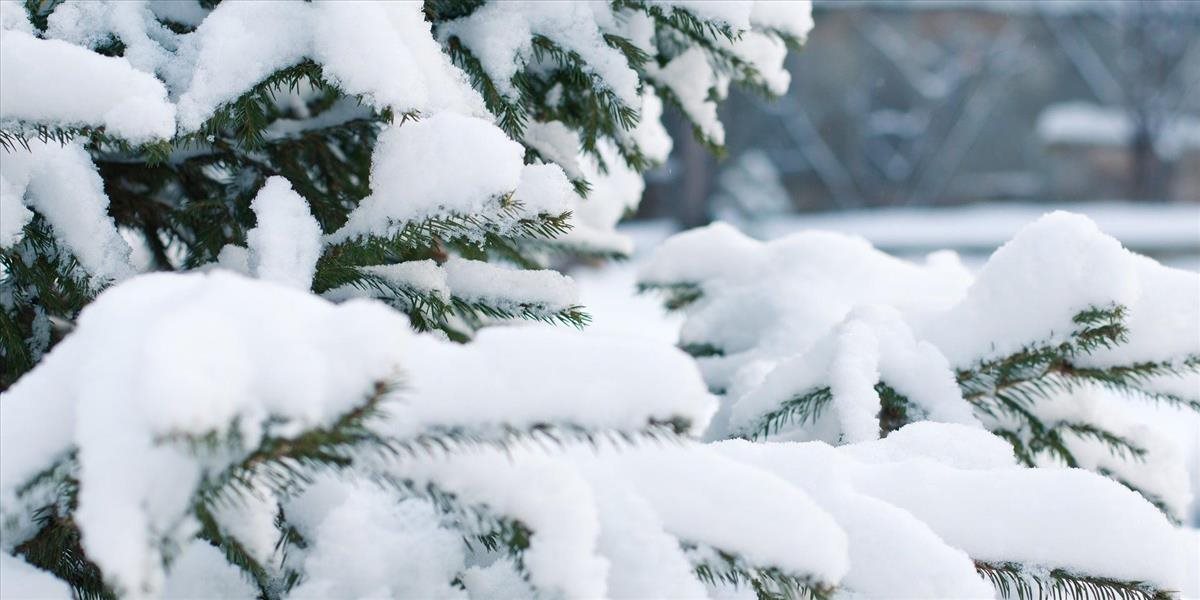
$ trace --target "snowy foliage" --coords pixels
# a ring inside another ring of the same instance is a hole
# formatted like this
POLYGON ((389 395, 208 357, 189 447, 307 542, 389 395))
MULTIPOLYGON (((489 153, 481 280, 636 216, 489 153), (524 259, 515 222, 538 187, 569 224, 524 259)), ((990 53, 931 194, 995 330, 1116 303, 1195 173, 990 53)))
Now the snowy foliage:
POLYGON ((824 234, 764 246, 721 226, 685 235, 665 246, 646 276, 694 307, 683 344, 702 364, 675 348, 539 325, 483 328, 519 319, 578 325, 588 322, 571 279, 548 268, 555 252, 610 257, 630 250, 613 225, 639 202, 643 169, 665 160, 672 145, 660 122, 664 102, 676 105, 712 147, 724 140, 716 106, 733 83, 777 96, 789 85, 782 61, 812 27, 808 2, 475 2, 4 1, 0 1, 0 357, 0 595, 7 597, 471 598, 984 596, 1030 590, 1151 597, 1172 590, 1195 594, 1195 540, 1168 520, 1180 502, 1164 445, 1099 407, 1100 388, 1192 405, 1175 373, 1195 366, 1196 349, 1176 331, 1195 326, 1194 279, 1133 256, 1080 220, 1056 215, 1019 236, 974 280, 946 255, 917 266, 878 254, 862 242, 824 234), (1092 468, 1142 493, 1083 470, 1028 468, 1055 461, 1092 468), (1114 446, 1154 468, 1135 468, 1100 451, 1114 446), (1012 287, 1042 299, 1038 311, 1022 310, 1012 287), (701 442, 701 435, 775 438, 701 442))
MULTIPOLYGON (((920 265, 888 256, 858 237, 815 231, 798 233, 766 243, 752 240, 724 223, 684 233, 665 242, 641 271, 642 287, 665 291, 668 305, 686 312, 679 345, 694 355, 710 388, 723 395, 721 408, 706 436, 710 439, 820 440, 836 444, 889 440, 908 423, 930 421, 987 429, 1005 441, 1018 462, 1078 477, 1060 467, 1077 467, 1097 472, 1140 494, 1169 520, 1181 519, 1192 501, 1181 451, 1167 438, 1127 417, 1130 402, 1154 402, 1200 410, 1200 274, 1169 268, 1130 252, 1081 215, 1051 213, 1022 229, 973 276, 948 252, 933 253, 920 265)), ((1043 566, 1068 568, 1042 559, 1031 561, 1043 566)))
POLYGON ((706 3, 537 3, 442 0, 381 2, 62 1, 22 3, 4 0, 0 84, 0 193, 3 324, 4 386, 33 366, 98 290, 141 271, 221 267, 341 298, 349 295, 378 297, 411 316, 413 325, 465 341, 483 324, 520 317, 583 325, 588 316, 562 292, 538 293, 549 277, 524 277, 520 269, 543 269, 560 253, 616 257, 628 253, 631 244, 613 228, 641 199, 641 171, 665 160, 673 143, 660 122, 664 101, 685 105, 700 131, 717 132, 716 106, 732 82, 776 95, 786 91, 785 48, 799 46, 811 25, 808 2, 734 3, 716 12, 706 3), (516 268, 462 277, 447 272, 445 295, 393 283, 386 275, 392 266, 457 258, 502 262, 516 268), (277 241, 291 247, 264 248, 277 241))
POLYGON ((811 28, 808 3, 731 3, 714 12, 708 3, 326 2, 107 1, 19 2, 0 1, 0 357, 0 554, 4 597, 466 597, 703 595, 707 586, 750 585, 762 592, 826 594, 846 571, 844 535, 832 519, 781 479, 727 459, 693 441, 717 408, 689 358, 676 350, 541 328, 479 329, 519 318, 577 325, 587 323, 571 279, 547 268, 558 253, 613 257, 631 249, 613 226, 640 201, 642 170, 664 161, 673 145, 660 121, 665 101, 683 107, 710 144, 721 142, 715 107, 733 83, 780 95, 789 81, 781 62, 811 28), (756 507, 745 515, 712 521, 712 510, 725 502, 756 507), (742 486, 691 476, 719 471, 742 486), (764 544, 782 517, 788 534, 764 544))

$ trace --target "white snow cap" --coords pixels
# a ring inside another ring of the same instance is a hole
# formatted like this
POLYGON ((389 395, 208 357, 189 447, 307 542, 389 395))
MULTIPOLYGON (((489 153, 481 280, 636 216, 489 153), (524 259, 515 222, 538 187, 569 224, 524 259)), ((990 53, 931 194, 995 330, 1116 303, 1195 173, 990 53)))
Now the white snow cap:
POLYGON ((517 189, 522 177, 524 151, 522 146, 508 138, 498 127, 482 119, 444 112, 419 121, 393 125, 380 135, 372 160, 371 177, 372 195, 362 200, 343 227, 329 236, 330 241, 338 242, 366 235, 385 235, 396 232, 407 223, 433 218, 482 213, 493 214, 500 208, 501 197, 517 189))
POLYGON ((627 431, 642 429, 652 420, 663 422, 679 419, 686 421, 693 432, 702 431, 715 408, 715 401, 705 388, 691 360, 678 349, 546 326, 488 328, 480 332, 470 344, 464 345, 423 336, 411 340, 406 366, 406 386, 404 408, 393 411, 387 433, 405 439, 432 425, 497 430, 507 424, 518 427, 540 423, 577 425, 591 429, 615 429, 627 431), (462 372, 472 373, 471 378, 454 375, 462 372))
POLYGON ((310 58, 322 65, 324 74, 350 94, 360 94, 376 108, 390 107, 399 113, 453 110, 472 115, 487 114, 477 93, 470 87, 461 71, 452 65, 433 38, 419 2, 401 1, 384 3, 349 1, 296 4, 275 2, 235 2, 218 6, 204 19, 194 33, 184 37, 179 52, 179 64, 175 66, 181 132, 194 131, 220 108, 275 72, 310 58))
POLYGON ((53 229, 57 237, 76 257, 86 271, 98 280, 120 280, 134 274, 130 262, 131 248, 118 231, 115 223, 108 213, 109 198, 104 194, 103 183, 90 157, 79 141, 60 145, 57 141, 42 142, 30 140, 28 150, 20 146, 0 150, 0 216, 5 222, 0 228, 0 246, 6 246, 16 242, 22 228, 32 217, 31 208, 43 216, 53 229))
POLYGON ((758 444, 741 441, 721 442, 714 448, 733 459, 760 466, 807 490, 820 506, 830 511, 849 535, 851 569, 843 583, 848 590, 872 597, 977 597, 990 595, 967 557, 998 563, 1010 561, 1044 569, 1062 568, 1070 573, 1148 582, 1163 589, 1182 590, 1187 596, 1195 586, 1192 575, 1200 550, 1184 531, 1177 530, 1153 505, 1115 481, 1078 469, 1032 469, 1013 466, 1011 447, 987 432, 969 426, 914 422, 881 440, 832 448, 820 442, 758 444), (884 548, 894 548, 888 560, 905 560, 905 569, 882 569, 877 561, 868 561, 884 548))
POLYGON ((175 107, 168 101, 166 87, 152 75, 135 69, 126 58, 102 56, 83 47, 57 40, 43 40, 17 30, 5 30, 0 40, 0 121, 17 120, 53 126, 103 127, 106 133, 137 143, 170 138, 175 134, 175 107))
POLYGON ((257 217, 257 226, 246 233, 249 250, 249 267, 257 277, 299 289, 306 290, 310 288, 322 247, 320 226, 310 212, 306 201, 294 191, 285 178, 275 176, 268 179, 250 204, 257 217))
POLYGON ((257 446, 264 435, 288 437, 332 421, 367 398, 379 383, 397 375, 408 334, 406 319, 381 304, 358 300, 336 306, 304 292, 219 271, 207 274, 155 274, 138 277, 106 291, 82 312, 75 330, 34 369, 0 397, 0 492, 8 506, 15 488, 75 447, 80 467, 79 507, 76 514, 85 550, 101 568, 111 584, 135 594, 153 594, 163 586, 162 560, 152 540, 190 535, 179 519, 189 510, 190 497, 203 472, 224 468, 257 446), (163 441, 173 436, 200 436, 211 433, 242 442, 220 458, 199 459, 186 447, 163 441), (52 428, 29 428, 28 423, 52 423, 52 428))

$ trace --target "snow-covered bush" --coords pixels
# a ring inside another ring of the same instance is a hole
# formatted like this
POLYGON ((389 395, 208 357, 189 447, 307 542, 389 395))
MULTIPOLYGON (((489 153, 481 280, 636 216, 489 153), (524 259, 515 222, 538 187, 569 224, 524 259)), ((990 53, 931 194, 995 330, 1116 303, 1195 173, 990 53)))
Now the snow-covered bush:
POLYGON ((238 597, 499 597, 697 591, 700 564, 709 578, 745 578, 783 590, 826 589, 840 576, 841 548, 790 556, 806 532, 839 535, 825 515, 792 509, 796 537, 760 552, 754 537, 768 530, 773 500, 752 498, 753 485, 783 486, 750 468, 730 473, 748 482, 736 501, 762 504, 758 514, 714 532, 704 526, 702 491, 689 517, 653 527, 655 513, 677 488, 658 483, 660 472, 704 462, 683 440, 704 428, 714 404, 686 356, 536 329, 477 333, 486 324, 520 318, 577 325, 587 323, 571 279, 546 268, 555 254, 622 255, 631 245, 612 228, 640 200, 642 170, 665 159, 672 145, 660 122, 663 100, 677 104, 708 145, 724 140, 715 109, 732 83, 779 95, 789 83, 782 61, 811 28, 808 2, 427 2, 0 1, 0 390, 0 557, 4 595, 238 597), (660 552, 673 577, 652 577, 633 550, 660 552), (627 474, 625 449, 644 459, 645 474, 627 474), (640 514, 646 529, 621 530, 626 514, 640 514), (621 377, 579 389, 599 369, 621 377))
POLYGON ((1200 274, 1169 268, 1128 251, 1083 216, 1060 212, 1046 215, 1023 229, 972 276, 951 252, 934 253, 918 264, 879 252, 862 238, 817 231, 801 232, 767 242, 755 241, 722 223, 676 235, 659 248, 640 272, 640 286, 665 292, 667 306, 686 313, 679 345, 695 357, 710 388, 723 397, 707 439, 819 440, 839 444, 889 439, 907 424, 926 420, 985 428, 1009 443, 1017 461, 1028 466, 1077 467, 1097 472, 1136 492, 1174 522, 1181 519, 1192 499, 1182 454, 1170 440, 1130 417, 1130 402, 1153 402, 1200 411, 1200 274))
POLYGON ((0 216, 0 264, 3 268, 2 385, 9 385, 38 361, 99 289, 142 271, 195 269, 213 265, 305 288, 338 300, 354 296, 379 297, 408 314, 414 326, 464 340, 484 322, 521 317, 581 325, 587 321, 569 282, 544 269, 553 253, 622 255, 631 243, 612 228, 641 199, 641 170, 664 160, 672 144, 660 121, 664 99, 680 106, 706 141, 717 146, 724 138, 715 108, 732 83, 779 95, 790 79, 782 64, 789 46, 798 47, 812 25, 807 1, 751 3, 669 2, 494 2, 446 0, 380 2, 54 1, 25 3, 3 0, 0 62, 0 216))
MULTIPOLYGON (((691 359, 674 349, 544 327, 481 329, 484 324, 521 318, 578 325, 586 322, 570 279, 546 268, 553 253, 624 254, 630 246, 612 227, 639 200, 642 169, 663 159, 672 145, 658 121, 663 100, 677 104, 710 146, 724 139, 715 109, 731 82, 778 95, 789 83, 781 61, 811 27, 807 2, 596 2, 139 2, 0 2, 0 387, 0 597, 426 598, 795 596, 977 596, 1030 592, 1034 582, 1056 592, 1103 591, 1139 596, 1194 588, 1187 576, 1193 541, 1134 493, 1090 472, 1024 469, 1003 442, 976 426, 891 422, 886 440, 856 434, 848 444, 699 442, 698 435, 730 426, 691 359)), ((862 319, 864 331, 901 322, 887 315, 862 319)), ((929 350, 910 359, 928 369, 929 350)))

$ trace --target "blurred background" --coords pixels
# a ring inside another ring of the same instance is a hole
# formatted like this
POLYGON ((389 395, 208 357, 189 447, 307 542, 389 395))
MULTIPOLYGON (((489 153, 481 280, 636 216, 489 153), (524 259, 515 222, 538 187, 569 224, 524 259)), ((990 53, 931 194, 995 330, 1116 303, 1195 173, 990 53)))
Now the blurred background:
POLYGON ((693 140, 680 120, 667 117, 677 145, 668 164, 651 174, 638 218, 688 228, 722 218, 760 237, 771 238, 799 228, 837 229, 865 235, 883 249, 906 256, 948 246, 980 260, 1021 226, 1054 207, 1086 213, 1129 247, 1178 266, 1200 269, 1200 1, 998 0, 815 1, 815 27, 805 47, 789 59, 793 81, 787 96, 774 101, 735 92, 721 111, 728 133, 727 155, 718 159, 693 140))

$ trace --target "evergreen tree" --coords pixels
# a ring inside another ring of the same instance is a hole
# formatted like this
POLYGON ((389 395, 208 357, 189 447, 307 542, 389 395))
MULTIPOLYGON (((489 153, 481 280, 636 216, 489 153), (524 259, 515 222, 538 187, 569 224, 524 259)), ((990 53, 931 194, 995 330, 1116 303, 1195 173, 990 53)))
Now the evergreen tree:
POLYGON ((56 342, 98 290, 139 270, 192 270, 215 263, 253 273, 256 259, 248 234, 262 219, 253 201, 271 177, 282 176, 305 203, 322 234, 310 289, 341 299, 352 293, 382 298, 404 311, 419 330, 439 330, 460 341, 488 321, 523 317, 582 326, 588 315, 568 296, 525 298, 503 279, 522 276, 494 271, 495 286, 458 289, 442 267, 450 257, 541 270, 555 253, 620 256, 629 246, 611 227, 640 199, 640 171, 665 159, 671 143, 659 121, 663 99, 679 106, 714 148, 724 139, 715 106, 731 81, 770 94, 786 89, 785 48, 798 46, 810 25, 804 6, 786 3, 749 9, 713 3, 652 4, 621 1, 608 6, 430 1, 418 9, 257 3, 213 9, 218 3, 139 3, 29 1, 23 6, 5 2, 6 94, 0 142, 6 155, 3 304, 0 345, 5 361, 0 385, 10 385, 56 342), (76 209, 59 215, 56 195, 77 194, 76 209), (69 170, 77 180, 68 192, 48 181, 69 170))
MULTIPOLYGON (((934 253, 923 265, 892 258, 859 238, 817 231, 796 233, 764 244, 722 223, 680 234, 661 246, 640 274, 642 290, 662 292, 667 307, 686 313, 679 346, 697 360, 711 390, 723 396, 721 414, 706 435, 711 439, 814 440, 849 445, 886 438, 915 421, 955 423, 986 429, 1011 445, 1010 461, 1027 466, 1086 468, 1132 489, 1174 523, 1180 522, 1191 499, 1181 449, 1129 416, 1124 403, 1149 402, 1200 412, 1200 304, 1200 275, 1167 267, 1128 251, 1084 216, 1052 213, 1021 230, 972 277, 952 253, 934 253)), ((1002 561, 977 559, 977 567, 1007 595, 1041 595, 1067 581, 1072 593, 1124 596, 1129 587, 1113 577, 1079 581, 1060 564, 1025 565, 1004 556, 1002 561)))
MULTIPOLYGON (((781 62, 811 27, 807 3, 614 2, 55 2, 0 2, 0 357, 0 580, 6 597, 695 597, 741 593, 761 598, 910 595, 971 597, 1034 592, 1150 597, 1182 586, 1178 531, 1155 509, 1106 479, 1086 473, 1059 477, 1011 465, 1011 447, 979 428, 913 422, 878 441, 858 434, 848 445, 698 443, 717 408, 688 357, 674 351, 549 328, 486 328, 516 318, 579 326, 587 321, 569 278, 546 268, 559 253, 616 256, 630 248, 612 227, 638 200, 642 169, 664 159, 671 145, 657 120, 663 102, 675 104, 714 150, 724 139, 715 109, 731 83, 778 95, 789 83, 781 62)), ((697 297, 697 278, 672 288, 697 297)), ((1088 332, 1117 317, 1097 312, 1088 332)), ((697 253, 695 269, 723 264, 697 253)))
MULTIPOLYGON (((605 595, 607 561, 595 553, 597 499, 568 497, 546 504, 529 482, 544 478, 555 495, 583 485, 624 485, 643 514, 658 478, 606 476, 634 445, 662 471, 701 460, 645 442, 696 434, 708 416, 708 400, 684 366, 625 348, 598 349, 534 333, 486 336, 469 347, 404 333, 410 327, 462 342, 489 323, 521 318, 580 326, 587 322, 569 279, 545 268, 557 253, 622 256, 630 245, 611 228, 639 200, 642 170, 664 159, 671 143, 658 121, 663 99, 679 106, 714 150, 724 137, 715 110, 730 82, 777 95, 788 83, 781 61, 811 27, 807 3, 484 3, 476 0, 378 3, 5 1, 1 2, 0 327, 3 444, 0 492, 5 593, 95 598, 157 596, 395 596, 605 595), (643 375, 579 407, 564 401, 574 381, 551 374, 587 367, 643 375), (381 299, 409 319, 404 323, 363 298, 381 299), (643 384, 673 371, 669 388, 643 384)), ((762 594, 826 594, 836 578, 836 564, 811 573, 779 552, 752 556, 754 529, 732 536, 647 522, 647 533, 676 562, 668 583, 695 594, 705 581, 751 585, 762 594)), ((631 501, 618 494, 603 510, 631 501)))

